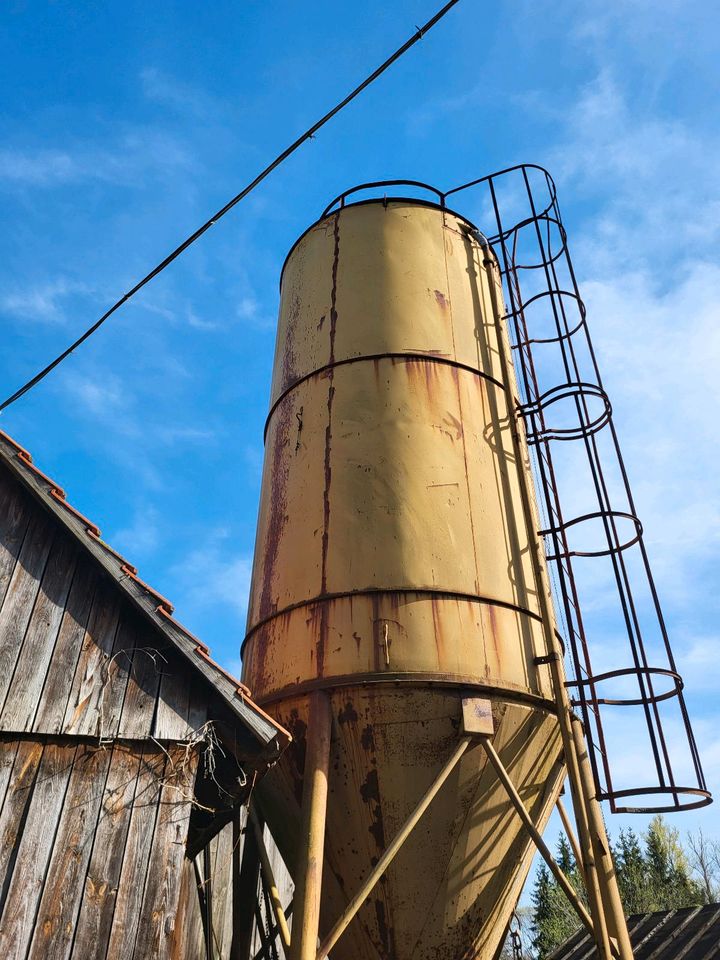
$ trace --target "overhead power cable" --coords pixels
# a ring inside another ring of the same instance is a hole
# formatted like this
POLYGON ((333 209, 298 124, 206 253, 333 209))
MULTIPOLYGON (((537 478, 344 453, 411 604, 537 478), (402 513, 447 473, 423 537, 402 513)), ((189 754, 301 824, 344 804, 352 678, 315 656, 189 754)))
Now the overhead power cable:
POLYGON ((175 260, 208 230, 257 187, 262 181, 320 129, 380 76, 444 17, 460 0, 450 0, 403 44, 349 94, 286 148, 248 184, 120 298, 90 327, 60 354, 0 405, 0 413, 19 399, 40 382, 98 330, 114 313, 175 260))

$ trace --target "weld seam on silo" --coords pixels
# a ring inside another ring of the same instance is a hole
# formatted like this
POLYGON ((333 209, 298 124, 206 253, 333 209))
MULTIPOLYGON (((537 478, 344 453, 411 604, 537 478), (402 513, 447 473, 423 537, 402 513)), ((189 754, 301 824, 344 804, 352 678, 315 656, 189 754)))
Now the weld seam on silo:
MULTIPOLYGON (((465 429, 459 430, 463 453, 465 484, 469 507, 467 516, 470 524, 476 587, 479 583, 480 575, 478 559, 474 512, 471 505, 473 500, 470 480, 467 445, 465 429)), ((448 292, 448 309, 453 349, 457 356, 455 326, 452 298, 450 294, 451 286, 448 265, 447 246, 445 233, 447 222, 447 216, 443 210, 440 229, 446 288, 448 292)), ((463 425, 466 421, 463 410, 462 393, 460 386, 460 378, 456 376, 454 380, 460 421, 463 425)), ((507 392, 504 384, 496 383, 503 393, 507 392)))
POLYGON ((266 419, 264 430, 264 441, 266 439, 270 421, 276 410, 286 398, 290 394, 298 387, 309 380, 322 375, 338 367, 361 362, 368 362, 386 359, 396 360, 406 360, 410 362, 425 362, 446 365, 472 374, 485 380, 504 391, 504 384, 493 376, 475 367, 449 358, 414 352, 385 352, 387 353, 372 354, 350 357, 328 363, 300 377, 284 390, 272 405, 266 419))
POLYGON ((478 682, 476 677, 464 674, 457 675, 419 671, 378 673, 378 671, 335 675, 298 683, 292 682, 266 695, 256 697, 256 702, 263 708, 289 697, 300 697, 317 690, 329 692, 338 689, 376 687, 383 686, 397 688, 404 685, 425 688, 430 687, 456 691, 460 689, 479 695, 493 696, 503 703, 516 704, 527 706, 551 716, 557 716, 558 709, 556 700, 532 693, 510 681, 500 681, 496 684, 478 682))
POLYGON ((541 615, 526 608, 501 599, 486 597, 474 594, 423 587, 409 587, 405 588, 370 588, 362 590, 342 591, 322 594, 293 603, 275 611, 254 623, 244 638, 241 648, 241 655, 247 642, 258 629, 275 619, 297 610, 316 604, 323 604, 331 601, 356 597, 386 596, 415 594, 446 599, 456 599, 481 604, 501 607, 529 617, 538 622, 543 623, 541 615))
MULTIPOLYGON (((335 355, 335 341, 337 325, 337 289, 340 252, 339 213, 334 217, 334 243, 331 288, 330 325, 329 333, 330 345, 330 365, 328 397, 327 401, 328 419, 325 434, 323 504, 323 529, 321 545, 321 589, 324 594, 327 589, 327 572, 330 518, 330 491, 332 472, 332 418, 335 389, 333 384, 335 355)), ((315 649, 316 659, 316 668, 319 676, 323 676, 326 642, 328 631, 327 610, 324 606, 321 610, 320 627, 315 649)))

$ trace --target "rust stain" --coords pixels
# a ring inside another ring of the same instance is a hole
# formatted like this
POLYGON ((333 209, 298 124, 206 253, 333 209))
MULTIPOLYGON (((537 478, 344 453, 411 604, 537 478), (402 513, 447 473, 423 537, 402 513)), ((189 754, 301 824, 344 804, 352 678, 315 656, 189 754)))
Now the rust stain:
POLYGON ((372 613, 373 667, 377 673, 380 669, 380 649, 382 630, 380 619, 380 602, 378 594, 373 594, 371 598, 372 613))
POLYGON ((375 745, 373 727, 369 724, 364 727, 361 736, 361 744, 364 750, 375 752, 375 745))
POLYGON ((497 620, 495 606, 492 604, 487 604, 487 612, 490 623, 490 630, 492 641, 496 656, 498 669, 501 670, 502 660, 502 646, 499 641, 497 620))
MULTIPOLYGON (((422 402, 426 403, 430 401, 433 396, 437 395, 438 385, 441 381, 444 366, 422 356, 418 354, 418 358, 392 358, 392 362, 402 364, 408 378, 411 391, 420 389, 424 386, 426 396, 422 402)), ((455 368, 450 369, 456 372, 455 368)))
POLYGON ((447 412, 444 422, 453 428, 456 433, 456 439, 459 440, 463 438, 463 426, 461 422, 448 411, 447 412))
POLYGON ((302 305, 296 292, 291 299, 287 312, 288 320, 282 356, 282 363, 281 392, 285 391, 288 387, 298 379, 299 375, 297 367, 297 360, 295 343, 296 327, 302 316, 302 305))
POLYGON ((383 957, 389 959, 395 955, 395 952, 390 953, 390 936, 386 920, 385 911, 385 905, 381 899, 377 898, 374 901, 377 927, 383 950, 383 957))
POLYGON ((445 661, 445 638, 444 633, 443 618, 441 614, 440 602, 437 597, 432 597, 430 601, 433 621, 435 644, 438 660, 438 664, 441 669, 445 661))
POLYGON ((339 711, 338 718, 339 723, 342 724, 349 722, 356 722, 358 719, 358 715, 352 702, 348 700, 345 704, 344 708, 339 711))
POLYGON ((360 788, 360 794, 363 801, 370 806, 371 810, 372 821, 368 829, 380 851, 384 851, 386 846, 385 842, 384 829, 380 799, 378 775, 376 769, 371 769, 360 788))
POLYGON ((288 767, 293 783, 293 792, 299 806, 302 804, 303 784, 306 754, 306 739, 307 725, 299 716, 297 709, 292 709, 287 723, 282 723, 290 732, 293 738, 286 753, 289 760, 288 767))
POLYGON ((297 422, 297 435, 295 447, 295 452, 297 453, 301 446, 301 434, 303 427, 303 413, 304 409, 301 404, 299 411, 295 415, 297 422))
POLYGON ((374 371, 374 376, 376 385, 379 385, 380 379, 380 359, 375 356, 372 360, 374 371))
MULTIPOLYGON (((330 488, 332 476, 331 461, 332 437, 332 408, 335 391, 334 384, 335 340, 337 324, 337 282, 340 252, 339 211, 334 217, 334 252, 333 256, 330 323, 329 387, 327 404, 328 412, 328 419, 325 436, 324 475, 323 512, 324 519, 322 541, 321 593, 327 593, 327 569, 330 517, 330 488)), ((324 661, 327 642, 328 626, 327 611, 323 608, 320 632, 316 645, 317 659, 317 676, 321 678, 324 674, 324 661)))
POLYGON ((439 290, 435 289, 434 294, 436 301, 441 309, 445 310, 449 307, 449 303, 447 299, 443 293, 439 290))
POLYGON ((280 545, 288 518, 287 503, 287 491, 289 479, 289 468, 285 454, 289 439, 292 416, 292 403, 282 402, 277 411, 277 421, 273 436, 272 448, 269 453, 270 505, 265 548, 261 555, 262 559, 262 568, 260 572, 260 590, 258 618, 263 619, 276 612, 277 603, 274 597, 274 574, 277 564, 280 545))

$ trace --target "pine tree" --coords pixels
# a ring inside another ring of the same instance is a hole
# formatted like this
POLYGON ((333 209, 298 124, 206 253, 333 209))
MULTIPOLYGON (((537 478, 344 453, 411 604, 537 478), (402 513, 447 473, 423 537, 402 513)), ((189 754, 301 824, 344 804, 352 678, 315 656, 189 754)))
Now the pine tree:
MULTIPOLYGON (((532 898, 534 907, 533 922, 534 937, 533 946, 539 960, 544 960, 553 949, 573 934, 580 925, 579 918, 564 892, 543 863, 539 868, 532 898)), ((561 834, 558 843, 556 861, 571 883, 581 900, 585 900, 585 894, 576 862, 571 848, 565 836, 561 834)))
MULTIPOLYGON (((700 905, 708 899, 707 888, 712 890, 709 879, 704 885, 693 879, 690 865, 676 829, 669 826, 661 815, 652 818, 646 832, 640 837, 631 829, 621 831, 614 851, 617 879, 626 914, 651 912, 700 905)), ((539 867, 532 896, 533 908, 533 946, 538 960, 543 960, 579 927, 578 918, 563 892, 544 864, 539 867)), ((558 843, 556 860, 584 902, 585 894, 572 850, 566 838, 562 834, 558 843)), ((715 854, 720 864, 720 846, 711 848, 714 852, 703 857, 709 863, 715 854)), ((712 878, 712 862, 705 872, 712 878)), ((696 865, 695 870, 702 879, 703 875, 696 865)))
POLYGON ((551 894, 554 881, 544 863, 539 866, 532 895, 532 900, 534 909, 533 920, 533 928, 535 935, 533 939, 533 945, 539 960, 543 960, 557 944, 554 926, 554 899, 551 894))
POLYGON ((639 838, 632 829, 620 830, 619 840, 614 850, 614 854, 617 878, 621 897, 627 914, 647 912, 650 896, 648 890, 648 879, 645 856, 642 850, 639 838))

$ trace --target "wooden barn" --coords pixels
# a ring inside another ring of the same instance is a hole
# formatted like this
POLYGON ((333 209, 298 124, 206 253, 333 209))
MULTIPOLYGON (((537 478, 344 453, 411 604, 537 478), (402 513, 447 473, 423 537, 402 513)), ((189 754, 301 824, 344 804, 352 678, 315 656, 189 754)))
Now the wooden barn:
POLYGON ((0 951, 5 960, 149 960, 153 958, 223 958, 253 955, 253 943, 272 922, 270 908, 258 927, 258 860, 243 842, 247 804, 255 785, 289 742, 289 735, 251 701, 249 692, 210 658, 207 648, 172 618, 173 607, 138 578, 135 568, 103 541, 98 528, 69 505, 64 492, 35 466, 29 453, 0 432, 0 951))

